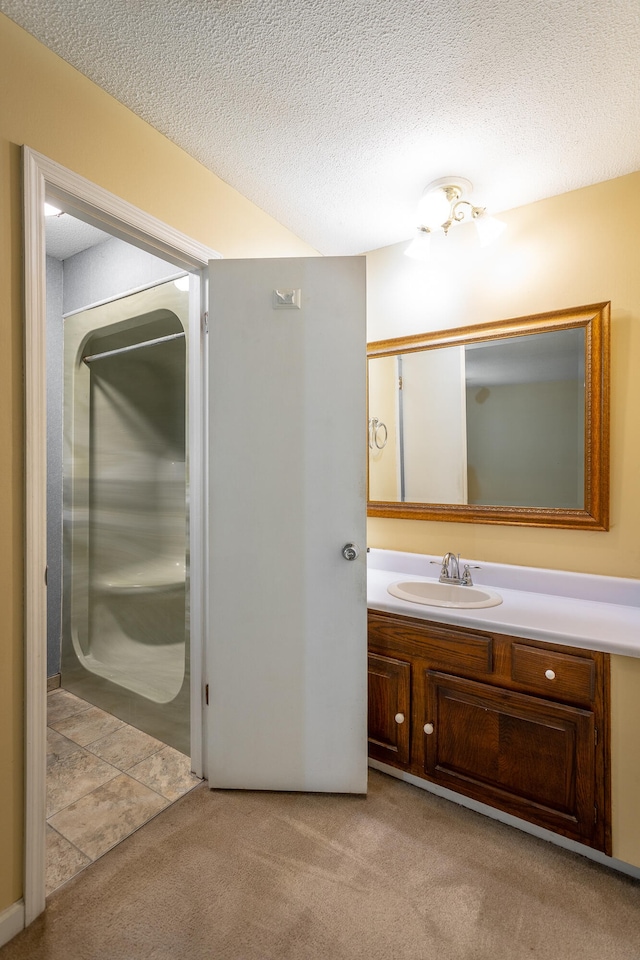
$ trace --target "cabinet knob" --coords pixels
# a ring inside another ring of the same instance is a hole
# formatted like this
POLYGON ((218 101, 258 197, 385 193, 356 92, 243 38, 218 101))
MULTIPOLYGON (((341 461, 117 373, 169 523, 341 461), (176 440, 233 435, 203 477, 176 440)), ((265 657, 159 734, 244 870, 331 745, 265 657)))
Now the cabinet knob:
POLYGON ((433 734, 434 730, 434 727, 432 723, 426 723, 423 728, 425 734, 429 735, 433 734))
POLYGON ((549 680, 554 680, 556 675, 554 671, 551 669, 547 669, 545 672, 545 677, 549 680))
POLYGON ((395 715, 395 719, 396 723, 401 724, 404 722, 405 718, 404 714, 399 712, 395 715))

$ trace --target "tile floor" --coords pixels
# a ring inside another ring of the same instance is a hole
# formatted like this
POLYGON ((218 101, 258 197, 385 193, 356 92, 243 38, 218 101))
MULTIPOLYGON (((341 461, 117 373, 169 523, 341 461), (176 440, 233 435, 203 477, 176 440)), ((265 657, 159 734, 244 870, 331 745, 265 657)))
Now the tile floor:
POLYGON ((58 689, 48 694, 47 803, 47 895, 200 782, 190 771, 190 760, 186 756, 63 689, 58 689))

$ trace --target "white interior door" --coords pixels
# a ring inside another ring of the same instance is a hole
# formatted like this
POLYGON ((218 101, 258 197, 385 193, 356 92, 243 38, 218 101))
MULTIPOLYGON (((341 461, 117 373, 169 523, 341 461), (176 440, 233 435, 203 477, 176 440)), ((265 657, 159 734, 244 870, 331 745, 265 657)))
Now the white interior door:
POLYGON ((208 410, 208 538, 206 676, 210 701, 206 711, 206 774, 212 787, 366 793, 367 757, 366 710, 366 555, 365 267, 363 258, 307 258, 303 259, 214 261, 209 265, 208 410), (341 553, 345 544, 353 542, 360 548, 358 559, 346 560, 341 553))

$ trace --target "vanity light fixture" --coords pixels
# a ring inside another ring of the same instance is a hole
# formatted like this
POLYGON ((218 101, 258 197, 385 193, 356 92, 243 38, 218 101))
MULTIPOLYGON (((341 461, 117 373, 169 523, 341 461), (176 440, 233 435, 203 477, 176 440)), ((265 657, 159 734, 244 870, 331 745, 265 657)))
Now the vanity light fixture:
POLYGON ((481 245, 485 246, 497 238, 505 228, 505 224, 486 213, 486 208, 477 206, 464 198, 464 194, 472 192, 472 184, 464 178, 449 176, 431 182, 424 190, 417 207, 417 233, 405 251, 405 255, 414 259, 425 261, 429 258, 431 234, 437 230, 442 230, 446 236, 454 224, 470 220, 474 222, 479 236, 481 245))

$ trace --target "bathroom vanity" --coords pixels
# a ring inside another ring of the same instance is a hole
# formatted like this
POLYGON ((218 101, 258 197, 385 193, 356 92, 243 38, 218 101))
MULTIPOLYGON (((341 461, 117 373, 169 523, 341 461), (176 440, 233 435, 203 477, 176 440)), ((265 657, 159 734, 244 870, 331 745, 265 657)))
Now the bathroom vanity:
MULTIPOLYGON (((440 557, 371 549, 368 566, 369 650, 369 762, 386 772, 640 877, 640 759, 636 739, 640 723, 640 590, 639 580, 489 563, 476 572, 472 558, 440 557)), ((599 531, 609 530, 610 303, 604 302, 542 314, 382 340, 368 344, 368 515, 374 518, 456 522, 599 531)))
POLYGON ((553 645, 370 610, 368 621, 369 649, 369 742, 370 756, 606 852, 610 853, 608 785, 608 656, 603 653, 553 645))
POLYGON ((476 581, 501 595, 502 603, 488 608, 466 609, 419 604, 392 596, 387 589, 399 580, 434 582, 431 557, 373 549, 369 555, 368 622, 369 652, 369 754, 372 761, 397 774, 418 778, 427 787, 444 788, 611 856, 610 653, 640 656, 640 586, 637 581, 493 564, 483 565, 476 581))

